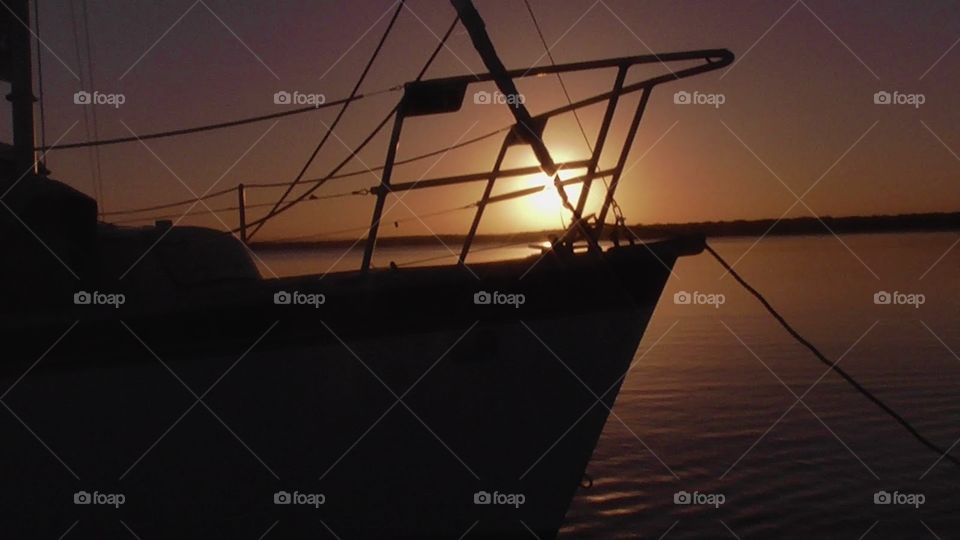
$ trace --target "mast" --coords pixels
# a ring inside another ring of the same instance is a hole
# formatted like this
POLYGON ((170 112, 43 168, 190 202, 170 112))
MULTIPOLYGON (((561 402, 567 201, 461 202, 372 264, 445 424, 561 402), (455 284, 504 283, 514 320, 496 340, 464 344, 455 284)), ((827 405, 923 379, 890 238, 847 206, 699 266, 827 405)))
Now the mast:
MULTIPOLYGON (((511 96, 519 95, 517 88, 499 57, 485 28, 485 23, 470 0, 451 0, 476 49, 499 89, 504 95, 511 96)), ((517 131, 531 147, 542 167, 547 174, 552 177, 556 175, 557 168, 549 151, 540 136, 540 132, 523 102, 518 99, 509 105, 511 111, 521 128, 517 131)))
POLYGON ((30 17, 29 0, 2 0, 6 7, 0 11, 0 79, 10 82, 12 91, 6 96, 12 105, 14 160, 16 165, 17 177, 28 172, 36 174, 35 158, 33 106, 35 101, 32 89, 32 60, 30 42, 30 17))

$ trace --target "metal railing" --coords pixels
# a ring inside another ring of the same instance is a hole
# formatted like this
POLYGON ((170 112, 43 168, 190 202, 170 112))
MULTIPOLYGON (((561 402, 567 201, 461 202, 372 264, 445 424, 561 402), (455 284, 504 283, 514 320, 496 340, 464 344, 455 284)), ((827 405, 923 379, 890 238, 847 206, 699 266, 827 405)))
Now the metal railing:
POLYGON ((654 86, 722 68, 732 63, 735 55, 726 49, 712 49, 651 55, 634 56, 504 71, 505 76, 513 80, 549 74, 616 68, 618 72, 611 90, 555 109, 531 116, 529 121, 516 123, 507 131, 491 169, 483 172, 429 179, 411 183, 393 184, 392 180, 398 146, 405 120, 410 117, 453 112, 460 110, 468 85, 496 80, 491 73, 412 82, 405 85, 404 94, 397 108, 380 184, 369 191, 377 197, 365 246, 361 270, 369 270, 376 243, 385 202, 390 193, 486 181, 486 185, 460 253, 459 262, 464 264, 487 205, 536 194, 544 190, 544 185, 492 196, 493 187, 498 178, 531 174, 543 171, 543 166, 502 170, 503 161, 510 147, 520 145, 543 148, 542 135, 550 119, 599 103, 607 103, 590 159, 554 164, 555 168, 586 168, 585 174, 565 180, 549 171, 561 200, 572 213, 571 227, 564 236, 564 242, 573 242, 579 233, 593 246, 601 238, 605 220, 624 172, 627 159, 654 86), (621 96, 641 92, 641 94, 614 168, 598 171, 601 157, 621 96), (594 179, 612 178, 592 229, 582 217, 594 179), (670 72, 630 84, 624 84, 631 67, 660 63, 670 72), (583 185, 575 207, 568 199, 564 187, 578 183, 583 185), (701 64, 674 71, 666 64, 702 60, 701 64))

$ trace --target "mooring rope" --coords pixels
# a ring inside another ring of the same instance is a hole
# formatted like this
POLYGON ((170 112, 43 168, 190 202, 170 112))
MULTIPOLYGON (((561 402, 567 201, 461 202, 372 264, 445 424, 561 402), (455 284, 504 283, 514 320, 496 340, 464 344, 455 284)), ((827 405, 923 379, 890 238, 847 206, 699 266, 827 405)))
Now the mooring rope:
POLYGON ((946 450, 929 440, 898 413, 863 386, 844 370, 838 366, 836 362, 832 362, 815 346, 796 331, 759 292, 750 285, 709 245, 705 245, 705 249, 711 254, 742 287, 755 297, 785 330, 798 342, 812 352, 814 356, 842 378, 861 394, 871 401, 895 420, 903 427, 917 440, 929 449, 937 453, 940 459, 945 459, 960 467, 960 459, 953 456, 946 450))

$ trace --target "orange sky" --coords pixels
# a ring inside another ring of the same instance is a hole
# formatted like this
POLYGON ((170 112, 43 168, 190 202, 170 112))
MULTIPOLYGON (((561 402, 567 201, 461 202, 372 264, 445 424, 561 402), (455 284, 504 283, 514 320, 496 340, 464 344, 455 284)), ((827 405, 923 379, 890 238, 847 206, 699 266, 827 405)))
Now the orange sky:
MULTIPOLYGON (((674 1, 530 1, 558 62, 699 48, 730 48, 739 58, 731 68, 656 88, 632 153, 618 198, 629 222, 662 222, 941 211, 960 209, 960 112, 955 91, 960 76, 959 5, 944 3, 856 2, 674 1), (723 94, 723 105, 678 105, 673 102, 676 91, 723 94), (924 95, 922 106, 874 104, 877 91, 924 95)), ((121 107, 96 106, 100 137, 117 137, 223 121, 281 110, 271 99, 277 90, 323 93, 329 100, 346 96, 389 19, 389 1, 242 3, 210 0, 205 6, 187 1, 154 6, 89 2, 94 84, 78 82, 71 71, 88 80, 85 50, 78 61, 69 10, 54 3, 41 3, 47 142, 86 140, 84 117, 91 109, 72 103, 78 88, 124 94, 126 101, 121 107)), ((195 193, 255 182, 289 181, 295 176, 337 111, 328 111, 188 137, 108 147, 100 150, 102 206, 108 212, 186 198, 195 193)), ((411 0, 362 90, 373 91, 412 79, 455 14, 445 0, 411 0)), ((472 103, 473 91, 494 89, 492 85, 471 85, 461 112, 406 123, 400 159, 509 125, 507 108, 472 103)), ((386 234, 463 233, 470 217, 469 211, 419 222, 411 217, 467 204, 479 198, 482 183, 466 188, 412 193, 386 216, 386 234)), ((511 68, 548 62, 521 0, 476 1, 505 64, 511 68)), ((287 238, 367 225, 372 197, 304 204, 263 229, 259 239, 287 238)), ((306 176, 323 176, 392 106, 400 94, 391 92, 355 105, 306 176)), ((567 217, 542 196, 533 202, 509 203, 489 210, 481 233, 556 227, 567 217)), ((491 166, 499 139, 399 170, 395 182, 416 180, 431 166, 428 176, 480 171, 491 166)), ((92 159, 86 150, 52 151, 47 161, 55 176, 90 194, 95 193, 92 159)), ((463 29, 456 31, 428 74, 433 77, 484 71, 463 29)), ((557 119, 548 128, 547 142, 556 157, 584 158, 587 150, 572 119, 557 119)), ((544 77, 519 84, 533 114, 566 103, 555 78, 544 77)), ((575 99, 610 88, 613 71, 565 79, 575 99)), ((349 170, 382 164, 386 139, 381 136, 349 170)), ((376 178, 369 176, 328 184, 318 194, 348 191, 374 185, 376 178)), ((613 144, 622 139, 632 99, 626 99, 611 136, 613 144)), ((181 222, 224 227, 201 207, 181 222)), ((592 139, 599 126, 600 108, 582 115, 592 139)), ((250 192, 250 204, 274 201, 277 191, 250 192)), ((514 165, 535 163, 517 148, 509 158, 514 165)), ((503 180, 502 190, 530 186, 529 180, 503 180)), ((212 208, 235 205, 234 196, 211 200, 212 208)), ((630 81, 664 69, 636 70, 630 81)), ((236 226, 236 214, 220 214, 227 226, 236 226)), ((615 155, 608 151, 603 164, 610 166, 615 155)))

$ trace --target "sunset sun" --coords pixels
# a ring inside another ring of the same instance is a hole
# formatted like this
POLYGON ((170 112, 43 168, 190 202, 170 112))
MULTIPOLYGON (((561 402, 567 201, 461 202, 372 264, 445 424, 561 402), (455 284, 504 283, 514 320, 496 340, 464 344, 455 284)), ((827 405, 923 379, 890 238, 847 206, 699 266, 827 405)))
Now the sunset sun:
MULTIPOLYGON (((554 183, 553 177, 542 173, 526 178, 525 187, 543 187, 541 191, 523 199, 523 211, 529 214, 523 221, 539 227, 547 227, 556 226, 561 218, 569 223, 570 211, 566 209, 554 183)), ((570 203, 575 206, 582 190, 581 184, 568 185, 563 188, 570 203)), ((568 180, 584 173, 585 169, 565 169, 558 172, 561 180, 568 180)))

